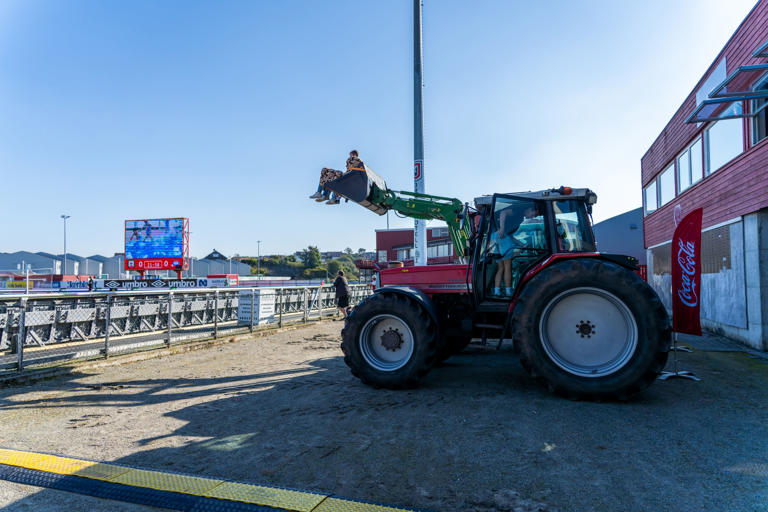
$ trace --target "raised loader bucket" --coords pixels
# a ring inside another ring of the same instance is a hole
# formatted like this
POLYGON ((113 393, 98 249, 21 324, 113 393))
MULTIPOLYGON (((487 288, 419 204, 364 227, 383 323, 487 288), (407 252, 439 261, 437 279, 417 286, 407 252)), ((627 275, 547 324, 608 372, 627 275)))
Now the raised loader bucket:
POLYGON ((382 215, 386 213, 387 208, 372 202, 374 194, 377 188, 381 191, 387 190, 386 181, 365 165, 365 168, 353 168, 338 178, 325 184, 325 187, 340 196, 355 202, 376 213, 382 215))

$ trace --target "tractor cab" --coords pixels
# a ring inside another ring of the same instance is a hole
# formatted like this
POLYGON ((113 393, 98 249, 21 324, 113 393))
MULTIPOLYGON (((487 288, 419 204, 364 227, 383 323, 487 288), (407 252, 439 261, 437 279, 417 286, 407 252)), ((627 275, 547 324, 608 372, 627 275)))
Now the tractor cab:
POLYGON ((472 231, 472 288, 475 300, 480 311, 506 311, 527 272, 551 255, 557 253, 595 253, 595 242, 589 216, 597 198, 596 194, 588 189, 561 188, 541 191, 482 196, 475 199, 475 206, 478 214, 470 224, 472 231))

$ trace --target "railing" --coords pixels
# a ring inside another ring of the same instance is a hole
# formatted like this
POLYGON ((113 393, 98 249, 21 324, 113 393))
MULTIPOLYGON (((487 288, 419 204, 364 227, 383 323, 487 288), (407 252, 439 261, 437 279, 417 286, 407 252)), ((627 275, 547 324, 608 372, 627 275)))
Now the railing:
MULTIPOLYGON (((304 321, 332 313, 335 308, 335 294, 332 286, 313 287, 255 288, 237 288, 79 293, 75 294, 0 295, 0 374, 79 359, 104 358, 114 354, 152 349, 192 340, 253 331, 255 326, 273 323, 304 321)), ((350 304, 355 305, 372 292, 368 285, 350 285, 350 304)))

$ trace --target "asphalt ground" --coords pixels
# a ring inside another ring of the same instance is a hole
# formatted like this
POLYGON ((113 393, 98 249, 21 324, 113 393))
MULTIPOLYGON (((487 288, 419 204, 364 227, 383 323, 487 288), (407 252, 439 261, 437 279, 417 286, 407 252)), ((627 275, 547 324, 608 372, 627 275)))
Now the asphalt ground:
MULTIPOLYGON (((768 511, 768 359, 719 338, 685 339, 695 351, 680 354, 680 368, 694 372, 702 381, 674 380, 658 382, 640 396, 626 403, 574 402, 551 395, 527 376, 506 344, 501 351, 475 346, 432 371, 419 389, 404 391, 377 390, 364 386, 348 372, 339 349, 340 322, 322 322, 305 328, 202 350, 104 368, 85 370, 31 385, 0 389, 0 447, 52 453, 129 465, 329 493, 350 498, 439 511, 647 511, 768 511)), ((0 506, 5 510, 147 510, 151 509, 0 481, 0 506)))

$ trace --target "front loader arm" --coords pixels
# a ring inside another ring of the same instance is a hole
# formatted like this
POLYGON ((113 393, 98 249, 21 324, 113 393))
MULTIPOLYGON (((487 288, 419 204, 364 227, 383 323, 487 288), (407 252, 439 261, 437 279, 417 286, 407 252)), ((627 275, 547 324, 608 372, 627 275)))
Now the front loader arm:
POLYGON ((446 222, 457 255, 463 259, 468 246, 469 232, 468 222, 462 222, 464 211, 464 206, 459 199, 402 191, 393 191, 388 189, 374 195, 374 202, 407 217, 426 220, 440 220, 446 222))
POLYGON ((385 181, 367 166, 359 169, 352 169, 337 179, 325 184, 326 188, 351 201, 355 202, 381 216, 391 209, 402 216, 425 220, 439 220, 447 222, 452 242, 458 256, 463 259, 468 246, 469 230, 468 222, 462 222, 464 214, 464 206, 459 199, 402 191, 394 191, 388 188, 385 181))

